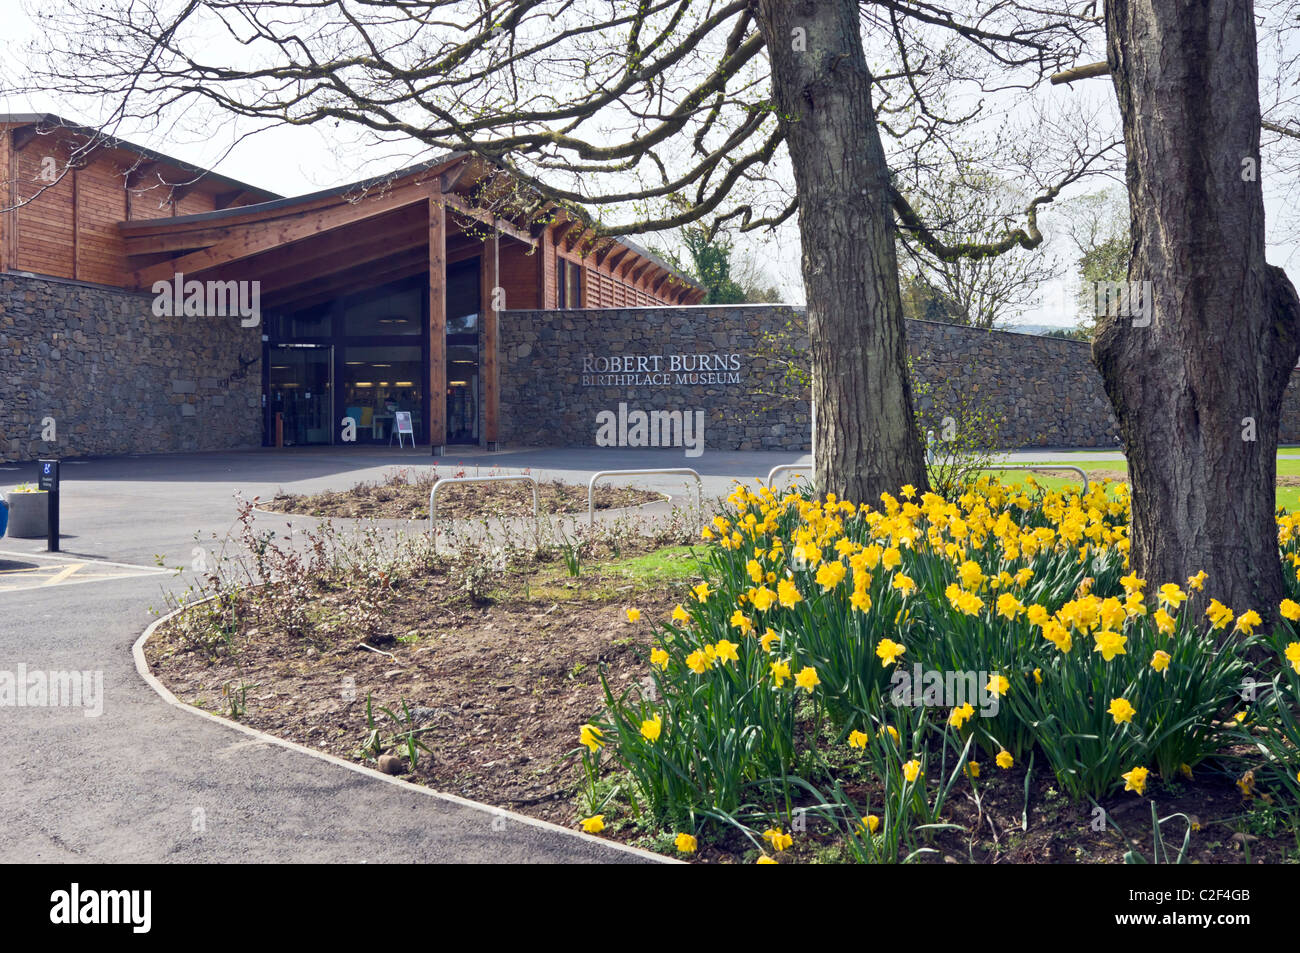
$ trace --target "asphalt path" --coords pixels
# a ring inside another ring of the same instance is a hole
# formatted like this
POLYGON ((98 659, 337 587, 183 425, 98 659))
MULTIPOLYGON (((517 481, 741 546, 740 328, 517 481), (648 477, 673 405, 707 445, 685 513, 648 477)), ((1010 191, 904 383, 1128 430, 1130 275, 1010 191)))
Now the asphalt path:
MULTIPOLYGON (((645 858, 604 841, 451 798, 438 797, 267 742, 167 702, 137 673, 131 649, 144 630, 192 581, 190 572, 158 572, 159 565, 190 567, 200 541, 231 530, 236 495, 268 497, 278 490, 308 492, 380 478, 398 468, 433 464, 427 450, 303 449, 102 458, 63 464, 61 559, 44 559, 44 540, 0 539, 0 673, 91 672, 81 707, 19 706, 0 697, 0 862, 623 862, 645 858), (101 714, 87 716, 95 677, 102 677, 101 714)), ((734 476, 754 476, 794 457, 787 454, 708 454, 692 462, 679 451, 542 451, 492 454, 465 449, 437 460, 439 473, 529 472, 584 482, 595 469, 692 466, 707 474, 706 493, 725 493, 734 476)), ((35 466, 0 467, 0 488, 35 479, 35 466)), ((688 487, 675 477, 656 483, 681 503, 688 487)))

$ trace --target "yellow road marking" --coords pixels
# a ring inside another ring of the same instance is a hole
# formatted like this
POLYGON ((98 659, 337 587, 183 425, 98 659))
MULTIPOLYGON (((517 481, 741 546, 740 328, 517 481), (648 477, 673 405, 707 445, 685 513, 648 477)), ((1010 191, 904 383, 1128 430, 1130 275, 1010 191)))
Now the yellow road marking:
POLYGON ((85 563, 76 563, 66 567, 49 579, 42 583, 43 586, 48 586, 55 585, 67 578, 85 566, 85 563))

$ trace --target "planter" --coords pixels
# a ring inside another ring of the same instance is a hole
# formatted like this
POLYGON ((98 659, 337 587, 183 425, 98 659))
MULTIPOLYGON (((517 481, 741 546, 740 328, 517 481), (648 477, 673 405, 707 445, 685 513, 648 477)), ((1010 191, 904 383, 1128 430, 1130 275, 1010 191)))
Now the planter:
POLYGON ((6 536, 18 538, 44 538, 48 531, 48 493, 43 491, 20 493, 7 493, 5 498, 9 508, 9 518, 6 536))

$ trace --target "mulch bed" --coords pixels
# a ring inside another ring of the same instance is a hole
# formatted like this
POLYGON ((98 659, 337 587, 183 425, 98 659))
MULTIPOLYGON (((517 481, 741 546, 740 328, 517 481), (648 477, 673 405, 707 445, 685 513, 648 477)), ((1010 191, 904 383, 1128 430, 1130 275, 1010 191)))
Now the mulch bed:
MULTIPOLYGON (((388 482, 364 483, 342 491, 328 491, 307 495, 277 493, 274 499, 259 501, 258 506, 269 511, 318 517, 406 519, 428 519, 429 499, 434 481, 425 479, 409 482, 399 474, 388 482)), ((440 517, 469 518, 526 516, 532 512, 532 486, 521 482, 451 485, 439 491, 438 508, 440 517)), ((587 510, 587 490, 585 486, 550 481, 537 484, 539 514, 574 514, 587 510)), ((597 486, 593 495, 594 507, 599 510, 633 507, 665 499, 663 494, 606 484, 597 486)))

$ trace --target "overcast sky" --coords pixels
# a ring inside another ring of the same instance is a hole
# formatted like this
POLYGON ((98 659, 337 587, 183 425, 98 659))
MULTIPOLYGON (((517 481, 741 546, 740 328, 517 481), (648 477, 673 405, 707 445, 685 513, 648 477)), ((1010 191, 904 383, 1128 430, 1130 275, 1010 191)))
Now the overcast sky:
MULTIPOLYGON (((296 195, 338 185, 402 166, 408 157, 371 148, 340 147, 334 129, 279 127, 240 142, 238 137, 247 129, 234 120, 209 130, 201 141, 176 130, 119 129, 121 137, 203 168, 212 168, 230 177, 286 195, 296 195)), ((1284 230, 1296 234, 1296 219, 1283 217, 1296 206, 1296 182, 1269 181, 1267 153, 1264 161, 1270 261, 1286 268, 1293 281, 1300 287, 1300 245, 1277 240, 1284 230)), ((803 303, 796 227, 777 237, 740 238, 740 246, 756 259, 792 302, 803 303)), ((4 26, 0 47, 6 73, 22 77, 21 51, 36 29, 21 0, 0 0, 0 21, 4 26)), ((1041 305, 1024 313, 1013 323, 1070 326, 1076 322, 1073 290, 1068 281, 1046 284, 1041 290, 1041 305)), ((103 118, 83 104, 71 105, 45 97, 0 97, 0 112, 52 112, 93 126, 103 118)), ((1067 87, 1044 89, 1043 96, 1064 99, 1086 97, 1115 112, 1114 97, 1107 80, 1093 79, 1067 87)), ((1062 262, 1062 272, 1068 272, 1069 250, 1063 240, 1053 241, 1054 225, 1050 209, 1042 218, 1046 252, 1062 262)), ((1097 179, 1081 190, 1093 192, 1109 183, 1097 179)), ((642 244, 656 244, 655 236, 639 236, 642 244)))

